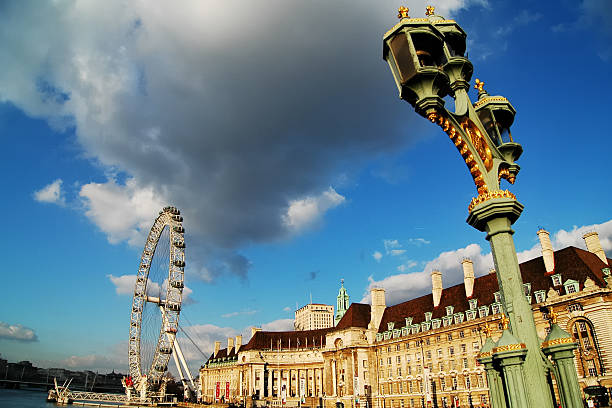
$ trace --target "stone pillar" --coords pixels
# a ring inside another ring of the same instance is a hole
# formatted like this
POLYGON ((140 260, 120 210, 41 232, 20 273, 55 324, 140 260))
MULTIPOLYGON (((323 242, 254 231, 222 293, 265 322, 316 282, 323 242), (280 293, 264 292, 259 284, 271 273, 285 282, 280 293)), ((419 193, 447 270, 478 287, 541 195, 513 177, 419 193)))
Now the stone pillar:
POLYGON ((546 339, 542 344, 542 350, 545 355, 550 356, 555 366, 555 374, 561 400, 561 405, 565 408, 582 408, 583 405, 574 361, 574 351, 577 346, 569 334, 561 329, 557 324, 553 324, 550 332, 546 339))
POLYGON ((332 385, 333 391, 332 395, 335 396, 339 395, 338 394, 337 389, 337 378, 336 359, 332 360, 332 385))
MULTIPOLYGON (((268 370, 268 380, 267 395, 268 397, 272 397, 273 393, 273 371, 270 367, 268 370)), ((263 383, 263 379, 262 377, 262 381, 263 383)))
POLYGON ((264 381, 265 371, 264 367, 266 367, 262 365, 261 367, 261 371, 259 387, 258 389, 259 391, 259 398, 262 399, 264 398, 264 381))
POLYGON ((243 397, 243 387, 244 377, 243 372, 244 371, 240 370, 239 375, 239 396, 243 397))
MULTIPOLYGON (((547 386, 546 375, 546 365, 540 353, 540 339, 538 338, 531 308, 524 294, 523 284, 515 248, 512 236, 514 232, 511 228, 511 224, 518 219, 524 207, 518 201, 508 198, 493 198, 475 206, 470 213, 467 220, 468 224, 481 231, 487 231, 486 239, 490 242, 504 310, 509 319, 511 334, 527 346, 525 360, 522 365, 525 377, 523 384, 528 404, 524 406, 542 408, 552 408, 552 398, 547 386)), ((515 369, 508 371, 514 373, 515 369)))

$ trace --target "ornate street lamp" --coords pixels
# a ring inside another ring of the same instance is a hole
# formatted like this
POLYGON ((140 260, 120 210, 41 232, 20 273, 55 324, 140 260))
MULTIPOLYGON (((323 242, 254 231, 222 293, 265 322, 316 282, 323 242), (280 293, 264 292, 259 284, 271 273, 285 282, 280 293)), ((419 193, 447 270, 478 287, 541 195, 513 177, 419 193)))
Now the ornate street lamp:
MULTIPOLYGON (((490 96, 484 89, 484 82, 476 79, 475 87, 478 91, 478 100, 473 104, 468 95, 474 65, 465 56, 467 33, 453 20, 446 19, 434 13, 434 7, 428 6, 424 18, 410 18, 408 8, 400 7, 398 17, 400 21, 385 34, 383 40, 383 57, 388 63, 398 88, 400 98, 411 104, 416 112, 442 128, 463 158, 473 179, 477 192, 468 207, 468 224, 479 230, 487 233, 486 239, 490 241, 505 314, 509 321, 508 330, 504 331, 503 341, 489 353, 497 366, 502 365, 507 373, 517 373, 508 367, 518 366, 525 383, 516 388, 504 378, 504 388, 508 389, 507 402, 513 407, 552 408, 553 401, 550 394, 542 391, 548 389, 546 374, 552 367, 541 351, 530 305, 526 299, 513 240, 511 226, 519 217, 524 207, 509 190, 501 188, 502 179, 514 185, 520 167, 515 162, 522 154, 522 147, 513 140, 510 130, 516 111, 507 99, 501 96, 490 96), (455 103, 454 111, 446 109, 444 98, 451 96, 455 103)), ((560 385, 573 388, 577 383, 560 385)), ((566 401, 567 408, 574 404, 566 401)), ((505 400, 499 405, 505 408, 505 400)))

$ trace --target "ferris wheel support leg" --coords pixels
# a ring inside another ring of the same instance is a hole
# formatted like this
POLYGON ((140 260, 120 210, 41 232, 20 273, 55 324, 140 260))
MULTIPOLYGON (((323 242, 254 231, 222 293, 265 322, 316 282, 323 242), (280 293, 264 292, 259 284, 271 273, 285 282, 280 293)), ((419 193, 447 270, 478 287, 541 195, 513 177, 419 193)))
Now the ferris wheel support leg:
POLYGON ((179 341, 175 341, 174 343, 174 347, 177 352, 178 356, 184 367, 186 372, 194 391, 195 391, 197 395, 197 389, 194 383, 192 376, 184 358, 182 351, 178 342, 179 341))

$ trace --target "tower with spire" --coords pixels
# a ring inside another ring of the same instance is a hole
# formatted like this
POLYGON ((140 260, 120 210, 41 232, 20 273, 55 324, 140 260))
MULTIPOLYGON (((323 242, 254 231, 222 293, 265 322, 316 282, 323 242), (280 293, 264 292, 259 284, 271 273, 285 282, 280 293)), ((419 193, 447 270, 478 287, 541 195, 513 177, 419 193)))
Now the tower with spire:
POLYGON ((344 286, 344 279, 341 279, 341 287, 338 294, 337 299, 337 304, 335 320, 335 325, 337 325, 344 315, 349 307, 349 296, 344 286))

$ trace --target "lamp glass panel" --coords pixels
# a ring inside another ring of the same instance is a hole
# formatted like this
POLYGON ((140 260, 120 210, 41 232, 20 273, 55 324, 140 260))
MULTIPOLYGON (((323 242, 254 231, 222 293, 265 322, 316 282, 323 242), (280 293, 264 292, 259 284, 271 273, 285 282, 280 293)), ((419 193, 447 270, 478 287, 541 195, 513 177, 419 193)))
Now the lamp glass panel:
POLYGON ((441 41, 436 37, 434 35, 422 32, 411 33, 411 36, 419 61, 421 67, 440 67, 446 63, 446 59, 444 55, 441 41))
POLYGON ((417 73, 416 72, 407 37, 404 33, 400 33, 393 38, 392 38, 389 45, 398 70, 403 84, 405 82, 417 73))
POLYGON ((478 115, 481 122, 487 133, 492 141, 498 146, 502 143, 498 130, 495 118, 492 113, 489 109, 484 108, 478 111, 478 115))

